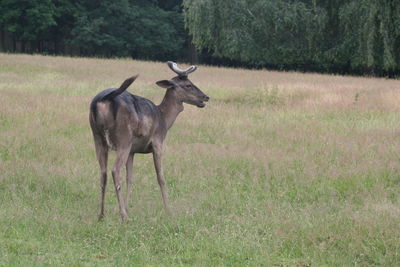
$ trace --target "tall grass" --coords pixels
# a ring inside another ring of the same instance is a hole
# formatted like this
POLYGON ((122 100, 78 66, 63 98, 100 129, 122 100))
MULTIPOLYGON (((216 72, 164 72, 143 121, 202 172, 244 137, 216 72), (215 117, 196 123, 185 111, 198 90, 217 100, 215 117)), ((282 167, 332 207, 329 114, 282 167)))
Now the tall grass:
POLYGON ((166 218, 150 155, 136 155, 134 166, 135 179, 130 205, 130 221, 125 224, 120 221, 114 189, 110 177, 106 200, 106 220, 97 223, 99 195, 99 172, 88 122, 88 106, 92 97, 99 91, 109 87, 117 87, 127 77, 139 73, 140 77, 128 90, 159 103, 165 91, 155 86, 155 81, 173 77, 172 73, 164 63, 132 61, 0 54, 0 265, 73 265, 77 266, 106 265, 163 265, 236 266, 251 265, 280 266, 325 266, 374 265, 397 266, 400 260, 400 81, 394 80, 218 68, 202 66, 191 76, 191 80, 212 98, 205 109, 187 106, 169 133, 166 141, 164 166, 174 217, 166 218))

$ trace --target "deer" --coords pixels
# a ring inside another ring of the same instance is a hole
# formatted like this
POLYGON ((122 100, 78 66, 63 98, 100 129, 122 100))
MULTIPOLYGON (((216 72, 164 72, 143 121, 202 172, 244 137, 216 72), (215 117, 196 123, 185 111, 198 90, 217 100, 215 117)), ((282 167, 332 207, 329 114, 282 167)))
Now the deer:
POLYGON ((194 65, 182 71, 175 62, 168 61, 167 66, 178 75, 169 80, 160 80, 155 84, 167 90, 160 104, 156 105, 148 99, 126 92, 127 88, 135 81, 138 75, 133 76, 125 80, 119 88, 110 88, 102 91, 93 98, 90 105, 89 120, 94 140, 96 155, 100 168, 100 187, 101 191, 99 220, 104 219, 104 205, 107 182, 107 166, 109 149, 116 151, 116 159, 112 169, 112 175, 118 202, 120 215, 123 221, 128 220, 128 201, 133 182, 133 167, 134 155, 138 153, 145 154, 152 153, 157 180, 160 188, 164 208, 167 214, 171 213, 162 164, 163 154, 163 145, 168 131, 174 123, 177 117, 184 109, 183 102, 203 109, 210 98, 188 79, 188 75, 198 69, 194 65), (126 189, 125 200, 122 195, 120 172, 124 165, 126 169, 126 189))

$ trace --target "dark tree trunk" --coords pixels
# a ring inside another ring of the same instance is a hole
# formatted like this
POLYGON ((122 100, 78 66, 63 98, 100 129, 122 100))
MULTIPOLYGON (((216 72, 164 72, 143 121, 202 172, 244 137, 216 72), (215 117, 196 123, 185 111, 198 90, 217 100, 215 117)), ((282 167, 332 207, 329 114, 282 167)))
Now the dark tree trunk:
POLYGON ((5 37, 4 30, 1 30, 0 33, 0 41, 1 39, 0 46, 0 51, 4 52, 5 51, 6 51, 5 41, 5 37))
POLYGON ((21 41, 21 52, 24 53, 26 52, 26 41, 21 41))
POLYGON ((13 51, 11 52, 16 52, 17 48, 17 43, 15 37, 13 37, 13 51))
POLYGON ((196 48, 193 43, 192 44, 191 38, 190 38, 188 50, 189 58, 191 64, 198 64, 198 53, 196 48))

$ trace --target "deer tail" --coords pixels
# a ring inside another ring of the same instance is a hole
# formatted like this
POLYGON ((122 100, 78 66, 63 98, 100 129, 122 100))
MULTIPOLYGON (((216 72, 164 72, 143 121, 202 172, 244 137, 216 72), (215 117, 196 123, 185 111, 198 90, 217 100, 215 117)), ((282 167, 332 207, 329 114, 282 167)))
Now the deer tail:
POLYGON ((139 75, 135 75, 127 79, 122 83, 120 87, 114 90, 113 90, 107 94, 102 97, 101 101, 108 100, 110 100, 123 93, 135 80, 139 75))

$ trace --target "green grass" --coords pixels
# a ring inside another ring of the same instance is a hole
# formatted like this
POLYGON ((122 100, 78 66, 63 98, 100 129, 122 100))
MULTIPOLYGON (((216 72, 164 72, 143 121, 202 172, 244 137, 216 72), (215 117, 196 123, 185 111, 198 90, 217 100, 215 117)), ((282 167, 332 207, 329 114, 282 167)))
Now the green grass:
MULTIPOLYGON (((142 74, 129 90, 159 103, 164 91, 154 85, 155 81, 173 77, 166 65, 159 63, 119 60, 89 59, 0 54, 0 184, 0 266, 39 266, 48 265, 87 266, 353 266, 397 266, 400 261, 400 81, 308 74, 237 70, 200 66, 191 80, 210 96, 211 100, 205 109, 187 106, 170 131, 166 140, 164 170, 174 215, 170 218, 165 215, 150 155, 136 155, 134 165, 135 180, 130 201, 129 222, 121 223, 112 180, 109 176, 106 200, 106 218, 101 223, 97 221, 100 194, 98 166, 88 120, 88 106, 92 97, 101 90, 119 85, 125 78, 136 73, 142 74)), ((111 155, 109 166, 116 157, 111 155)))

